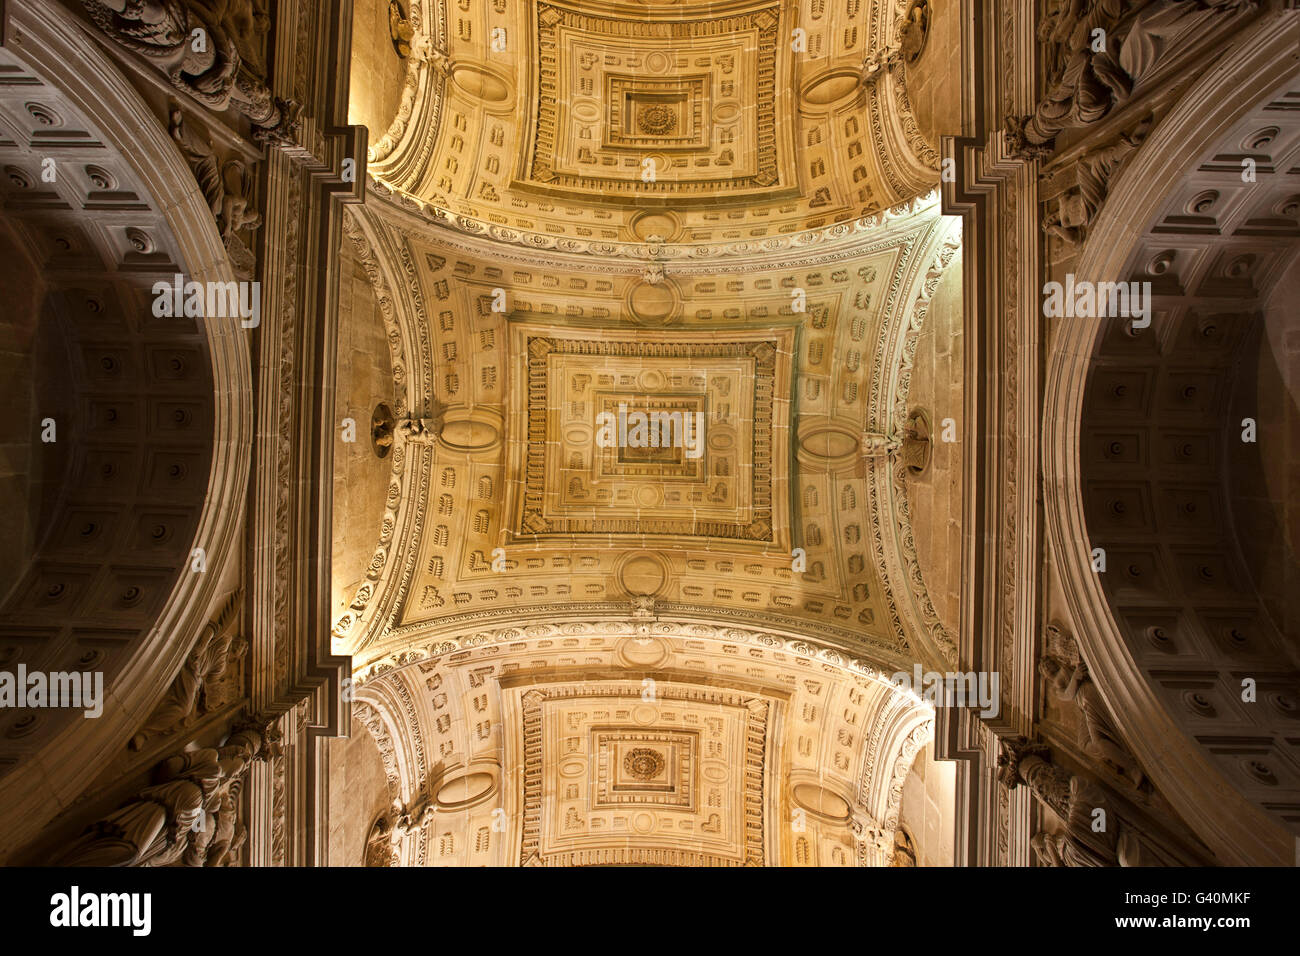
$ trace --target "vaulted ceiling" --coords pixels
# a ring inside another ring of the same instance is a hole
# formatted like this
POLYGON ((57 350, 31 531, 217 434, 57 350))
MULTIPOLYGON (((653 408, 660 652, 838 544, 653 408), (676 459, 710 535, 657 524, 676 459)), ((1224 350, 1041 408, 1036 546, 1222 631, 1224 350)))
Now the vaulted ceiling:
POLYGON ((607 250, 611 243, 677 242, 692 245, 762 241, 850 223, 912 197, 937 181, 938 155, 932 141, 939 132, 955 132, 950 106, 935 108, 937 79, 956 74, 942 47, 955 27, 946 17, 935 50, 929 52, 930 4, 868 0, 600 3, 584 0, 451 6, 443 16, 425 0, 406 9, 410 54, 400 64, 373 34, 378 5, 365 24, 377 49, 353 69, 354 121, 371 123, 370 174, 425 205, 433 216, 466 232, 488 232, 523 245, 607 250), (918 108, 908 96, 911 86, 921 90, 918 108))
POLYGON ((440 627, 462 627, 481 614, 518 616, 651 599, 660 610, 678 607, 801 624, 851 647, 869 646, 884 660, 903 662, 935 649, 907 632, 898 603, 910 599, 905 538, 911 536, 897 499, 905 493, 893 458, 865 459, 863 434, 898 435, 906 415, 912 351, 931 296, 959 241, 930 200, 879 218, 850 256, 815 256, 780 264, 648 266, 571 257, 499 255, 492 243, 441 232, 378 194, 352 230, 354 253, 378 291, 394 379, 392 392, 374 398, 390 403, 397 426, 392 454, 373 465, 389 474, 375 551, 336 631, 351 652, 370 655, 440 627), (674 454, 637 462, 596 445, 595 416, 619 407, 703 411, 707 430, 699 459, 674 454))
MULTIPOLYGON (((919 335, 944 271, 957 271, 958 230, 938 212, 935 102, 944 54, 927 51, 929 4, 844 1, 601 4, 572 0, 488 5, 357 4, 352 121, 371 124, 368 201, 345 225, 338 413, 362 432, 338 452, 335 521, 336 650, 353 655, 362 719, 381 747, 395 804, 452 822, 435 852, 432 831, 415 825, 399 856, 407 862, 882 862, 891 850, 901 779, 928 733, 929 710, 882 675, 952 654, 952 637, 928 596, 907 507, 909 471, 897 446, 919 396, 908 394, 919 335), (700 413, 706 426, 698 458, 677 449, 605 449, 597 440, 597 415, 619 409, 700 413), (806 839, 781 824, 797 808, 815 821, 806 839), (507 845, 492 824, 499 809, 511 820, 507 845), (907 90, 913 80, 925 105, 914 111, 907 90)), ((951 491, 936 490, 942 504, 933 524, 946 544, 951 491)))

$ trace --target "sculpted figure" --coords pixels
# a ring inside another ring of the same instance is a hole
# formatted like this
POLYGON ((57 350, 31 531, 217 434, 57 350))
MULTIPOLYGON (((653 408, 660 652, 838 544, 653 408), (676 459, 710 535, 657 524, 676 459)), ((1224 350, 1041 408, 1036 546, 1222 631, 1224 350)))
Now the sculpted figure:
POLYGON ((1152 119, 1148 116, 1132 131, 1122 134, 1115 143, 1090 151, 1078 160, 1076 173, 1078 186, 1060 198, 1058 207, 1044 218, 1043 229, 1072 245, 1082 242, 1084 229, 1093 222, 1109 191, 1111 181, 1118 169, 1143 143, 1151 127, 1152 119))
POLYGON ((1039 672, 1054 695, 1063 702, 1073 702, 1081 717, 1078 744, 1087 753, 1106 761, 1140 787, 1144 780, 1143 772, 1115 728, 1099 692, 1089 677, 1087 667, 1070 639, 1053 624, 1050 628, 1044 654, 1039 663, 1039 672))
POLYGON ((216 112, 235 107, 273 142, 286 142, 293 134, 292 118, 282 111, 289 105, 276 99, 261 77, 266 73, 262 50, 271 23, 261 0, 80 0, 94 23, 123 47, 147 59, 168 76, 170 82, 216 112))
POLYGON ((170 112, 170 133, 192 171, 213 215, 217 228, 237 276, 242 279, 250 279, 256 267, 255 258, 238 233, 260 227, 262 219, 252 203, 252 178, 245 163, 236 159, 221 165, 210 141, 204 141, 187 128, 183 114, 178 108, 170 112))
POLYGON ((882 458, 887 457, 899 449, 902 443, 896 436, 877 433, 867 432, 862 435, 861 444, 863 458, 882 458))
POLYGON ((279 747, 273 723, 261 724, 249 723, 236 728, 221 747, 187 751, 165 759, 155 769, 155 784, 142 790, 135 799, 90 827, 59 863, 74 866, 162 866, 178 863, 189 866, 227 865, 244 841, 237 818, 239 788, 253 762, 275 756, 279 747))
POLYGON ((1061 0, 1046 16, 1038 28, 1050 82, 1034 113, 1022 119, 1009 118, 1007 134, 1015 153, 1032 157, 1035 146, 1050 146, 1059 132, 1097 122, 1131 94, 1135 85, 1157 68, 1168 51, 1187 41, 1212 18, 1256 5, 1254 0, 1100 0, 1061 0), (1118 29, 1127 11, 1141 8, 1119 35, 1118 29))
POLYGON ((389 9, 389 25, 391 41, 397 54, 404 59, 410 57, 412 52, 412 41, 415 33, 400 4, 394 0, 390 0, 389 9))
POLYGON ((876 82, 885 75, 890 67, 902 62, 902 54, 899 49, 886 47, 882 47, 874 51, 865 58, 860 69, 863 85, 865 86, 876 82))
POLYGON ((912 0, 905 13, 903 22, 899 30, 900 53, 904 62, 910 65, 919 59, 926 42, 930 20, 929 0, 912 0))
POLYGON ((241 657, 248 645, 237 634, 238 615, 241 593, 237 591, 228 598, 216 618, 207 625, 167 693, 141 730, 131 741, 131 748, 140 750, 150 736, 175 732, 201 711, 200 701, 207 687, 224 676, 230 659, 241 657))
POLYGON ((1054 78, 1024 128, 1025 137, 1031 144, 1049 143, 1063 129, 1093 123, 1105 116, 1117 99, 1126 98, 1131 91, 1131 82, 1112 55, 1118 40, 1109 38, 1096 49, 1094 30, 1109 32, 1123 15, 1124 0, 1063 0, 1040 24, 1039 37, 1045 44, 1048 63, 1060 63, 1059 71, 1048 69, 1054 78))
POLYGON ((1000 782, 1011 790, 1022 784, 1028 786, 1035 798, 1049 807, 1065 822, 1065 833, 1056 836, 1045 834, 1032 846, 1049 865, 1092 867, 1139 865, 1140 851, 1136 837, 1124 827, 1102 788, 1086 777, 1075 775, 1051 763, 1049 748, 1022 738, 1002 739, 998 765, 1000 782), (1105 825, 1101 830, 1093 829, 1099 810, 1104 816, 1105 825))

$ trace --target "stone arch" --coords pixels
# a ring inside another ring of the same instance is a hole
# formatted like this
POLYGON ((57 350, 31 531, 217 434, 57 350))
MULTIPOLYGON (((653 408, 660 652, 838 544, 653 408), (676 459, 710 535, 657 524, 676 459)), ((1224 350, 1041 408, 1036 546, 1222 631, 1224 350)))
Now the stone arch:
POLYGON ((918 654, 931 662, 956 661, 957 635, 941 617, 927 590, 912 526, 907 463, 903 450, 917 344, 937 288, 948 270, 960 267, 960 225, 953 221, 944 221, 935 231, 919 260, 918 274, 910 278, 907 320, 899 323, 890 339, 881 343, 877 362, 882 371, 879 399, 866 426, 868 433, 897 437, 899 451, 867 457, 863 460, 868 479, 867 496, 872 518, 872 546, 889 591, 888 599, 894 630, 915 637, 918 654))
MULTIPOLYGON (((1176 703, 1158 672, 1197 662, 1220 694, 1228 672, 1241 669, 1229 651, 1216 660, 1212 637, 1195 607, 1215 601, 1179 588, 1180 559, 1159 542, 1171 531, 1163 515, 1169 494, 1158 501, 1137 482, 1124 487, 1124 461, 1145 441, 1152 469, 1163 452, 1157 417, 1166 418, 1166 397, 1155 393, 1173 384, 1165 362, 1187 336, 1203 336, 1208 327, 1193 315, 1175 314, 1188 300, 1157 252, 1180 243, 1176 236, 1152 234, 1173 202, 1204 168, 1202 157, 1233 149, 1227 140, 1289 82, 1293 84, 1295 31, 1269 21, 1238 34, 1213 73, 1207 74, 1156 127, 1114 184, 1076 265, 1075 282, 1113 281, 1119 278, 1150 281, 1158 299, 1152 329, 1132 337, 1128 321, 1059 320, 1047 374, 1044 413, 1046 519, 1076 637, 1091 674, 1131 749, 1163 795, 1222 861, 1230 863, 1290 862, 1294 843, 1279 819, 1293 813, 1294 797, 1285 786, 1274 788, 1271 800, 1229 772, 1236 746, 1216 736, 1214 727, 1176 703), (1092 416, 1107 391, 1118 402, 1144 396, 1124 427, 1104 436, 1106 416, 1092 416), (1113 541, 1105 576, 1093 572, 1090 550, 1105 537, 1113 541), (1146 527, 1146 542, 1116 530, 1117 523, 1146 527), (1117 573, 1132 579, 1127 596, 1109 576, 1117 573), (1182 662, 1161 646, 1182 644, 1182 662)), ((1225 522, 1220 533, 1182 538, 1184 557, 1214 549, 1228 574, 1239 550, 1236 535, 1225 522)), ((1211 256, 1242 237, 1216 236, 1193 244, 1211 256)), ((1248 731, 1262 752, 1272 749, 1270 719, 1248 731)), ((1206 417, 1221 415, 1226 408, 1214 401, 1203 410, 1206 417)), ((1172 402, 1197 393, 1194 389, 1166 396, 1172 402)), ((1215 374, 1205 361, 1197 359, 1205 376, 1215 374)))
POLYGON ((7 659, 44 670, 103 670, 107 705, 98 720, 33 720, 21 714, 7 720, 0 780, 0 803, 8 810, 0 856, 23 844, 88 786, 160 701, 237 568, 237 544, 251 459, 252 416, 248 332, 235 320, 168 320, 152 317, 152 282, 176 272, 193 282, 231 282, 236 278, 199 185, 171 138, 112 61, 62 7, 11 7, 4 58, 31 81, 20 98, 47 105, 48 113, 28 109, 29 136, 6 150, 10 166, 21 168, 40 156, 41 128, 62 125, 97 158, 64 168, 51 193, 83 191, 60 212, 57 197, 27 205, 20 229, 43 236, 33 247, 80 263, 69 272, 63 260, 47 264, 45 305, 37 323, 60 322, 73 337, 79 364, 67 369, 81 403, 67 434, 71 458, 61 490, 63 518, 38 543, 25 576, 8 597, 3 615, 7 659), (69 562, 71 542, 97 537, 101 550, 81 549, 79 570, 69 562), (114 213, 102 194, 116 189, 118 206, 134 192, 129 218, 114 213), (108 432, 119 425, 135 434, 131 445, 109 447, 108 432), (116 384, 134 374, 151 383, 144 397, 116 384), (121 478, 123 490, 115 494, 94 483, 121 478), (203 548, 202 573, 190 570, 195 548, 203 548), (70 281, 79 270, 94 281, 70 281), (167 486, 160 501, 155 481, 167 486))

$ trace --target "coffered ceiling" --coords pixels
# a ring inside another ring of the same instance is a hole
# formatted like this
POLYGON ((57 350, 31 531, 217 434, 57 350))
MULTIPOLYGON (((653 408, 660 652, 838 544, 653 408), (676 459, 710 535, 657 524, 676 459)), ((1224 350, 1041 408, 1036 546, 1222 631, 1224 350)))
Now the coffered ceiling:
MULTIPOLYGON (((377 310, 344 318, 346 341, 388 342, 388 355, 362 361, 391 371, 391 388, 371 395, 369 380, 341 369, 342 414, 369 418, 373 402, 380 441, 369 467, 388 482, 371 554, 352 556, 336 546, 337 568, 365 569, 339 602, 334 649, 353 656, 358 716, 380 747, 397 823, 380 821, 368 854, 417 864, 881 864, 892 850, 903 777, 928 737, 932 712, 883 676, 951 651, 916 564, 901 456, 882 450, 904 433, 912 360, 931 298, 960 241, 932 193, 938 160, 910 113, 899 33, 906 5, 858 0, 606 3, 549 2, 404 7, 412 50, 395 122, 372 140, 368 202, 346 219, 347 252, 367 278, 377 310), (601 421, 629 413, 698 420, 695 444, 606 443, 601 421), (381 320, 382 337, 353 326, 381 320)), ((342 482, 373 480, 352 451, 342 482)), ((396 86, 375 80, 369 100, 396 97, 396 86)))
POLYGON ((937 181, 938 155, 916 121, 907 91, 907 75, 921 67, 900 53, 907 5, 885 0, 847 0, 609 3, 580 0, 472 5, 418 1, 406 12, 415 36, 410 57, 352 73, 361 98, 396 89, 394 71, 405 70, 402 99, 388 132, 373 129, 369 171, 381 182, 419 201, 427 213, 468 231, 502 231, 536 244, 541 237, 564 244, 669 242, 714 244, 788 236, 849 223, 915 196, 937 181))
POLYGON ((433 227, 382 193, 375 195, 351 230, 357 252, 379 291, 395 379, 390 401, 397 419, 418 424, 397 429, 379 541, 363 582, 335 630, 342 649, 368 657, 426 632, 463 627, 480 615, 533 615, 636 602, 799 623, 852 646, 873 648, 881 660, 908 661, 917 653, 904 625, 911 572, 890 569, 910 531, 896 519, 902 486, 863 457, 863 433, 899 434, 905 417, 909 356, 928 298, 957 241, 931 200, 875 218, 872 237, 850 253, 720 270, 717 264, 650 267, 606 262, 595 272, 579 257, 502 258, 490 241, 469 241, 433 227), (681 448, 601 448, 596 435, 599 414, 614 414, 624 410, 699 414, 704 427, 696 458, 681 448))
POLYGON ((419 865, 881 865, 892 850, 905 777, 918 751, 931 737, 933 710, 861 663, 808 644, 741 629, 662 623, 638 629, 618 620, 487 630, 468 642, 451 642, 414 650, 412 663, 383 662, 362 676, 356 712, 378 743, 391 797, 407 818, 390 836, 394 862, 419 865))

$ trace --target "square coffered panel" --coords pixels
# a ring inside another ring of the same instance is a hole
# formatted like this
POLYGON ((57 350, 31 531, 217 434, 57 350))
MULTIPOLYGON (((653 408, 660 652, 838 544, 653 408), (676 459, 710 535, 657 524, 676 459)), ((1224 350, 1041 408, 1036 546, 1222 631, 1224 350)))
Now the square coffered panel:
POLYGON ((630 731, 625 728, 603 727, 592 730, 591 750, 596 757, 591 776, 594 806, 602 807, 638 805, 671 806, 693 811, 696 805, 695 777, 699 739, 699 731, 676 732, 664 729, 630 731))
POLYGON ((534 37, 542 63, 532 107, 530 146, 521 158, 521 187, 586 195, 626 196, 630 203, 661 197, 675 203, 759 194, 768 197, 797 193, 791 125, 778 123, 779 100, 788 94, 791 65, 790 45, 779 42, 780 5, 760 2, 724 16, 608 19, 598 4, 563 6, 538 3, 534 37))
POLYGON ((516 325, 512 331, 516 396, 508 425, 513 460, 519 461, 520 478, 509 487, 510 532, 515 539, 586 535, 721 539, 784 548, 784 529, 788 527, 789 399, 793 336, 791 329, 721 333, 589 331, 581 334, 544 327, 516 325), (670 422, 674 443, 662 446, 600 445, 602 421, 618 420, 619 413, 670 422), (702 422, 702 432, 680 433, 675 423, 702 422))
POLYGON ((764 859, 764 776, 773 702, 761 696, 726 689, 660 684, 654 701, 643 700, 640 682, 595 684, 581 683, 532 687, 517 698, 523 729, 523 825, 521 861, 552 865, 682 862, 691 865, 739 865, 764 859))
MULTIPOLYGON (((713 126, 707 119, 712 113, 708 92, 710 76, 706 74, 666 80, 611 74, 606 77, 607 84, 606 103, 608 113, 604 131, 603 145, 610 149, 626 148, 644 152, 647 148, 666 149, 708 150, 713 126)), ((731 173, 725 166, 716 167, 724 174, 731 173)))

